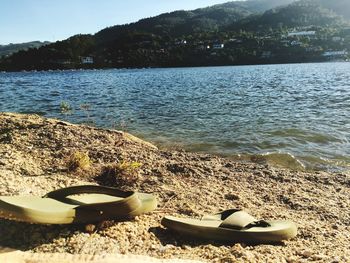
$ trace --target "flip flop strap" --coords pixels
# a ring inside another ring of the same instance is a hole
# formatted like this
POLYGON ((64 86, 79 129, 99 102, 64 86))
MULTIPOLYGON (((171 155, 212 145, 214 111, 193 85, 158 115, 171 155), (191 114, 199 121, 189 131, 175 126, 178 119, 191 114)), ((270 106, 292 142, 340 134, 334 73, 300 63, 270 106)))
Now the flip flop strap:
POLYGON ((260 221, 256 221, 247 225, 245 228, 258 227, 267 227, 271 226, 271 224, 264 220, 258 220, 260 221))
POLYGON ((84 210, 93 210, 98 211, 102 214, 124 215, 135 210, 141 206, 142 204, 138 197, 136 193, 131 191, 126 192, 115 188, 109 187, 90 185, 84 185, 80 186, 76 186, 59 189, 48 193, 43 197, 51 198, 61 202, 68 203, 72 204, 72 200, 70 200, 67 196, 79 194, 87 194, 91 193, 100 194, 104 194, 118 197, 122 197, 123 199, 117 201, 96 203, 86 204, 81 204, 75 209, 84 210))
POLYGON ((254 217, 248 214, 247 212, 239 210, 238 211, 236 210, 230 210, 230 212, 232 211, 232 213, 227 216, 223 221, 220 225, 220 227, 226 228, 237 229, 239 230, 245 228, 250 225, 257 221, 254 217))

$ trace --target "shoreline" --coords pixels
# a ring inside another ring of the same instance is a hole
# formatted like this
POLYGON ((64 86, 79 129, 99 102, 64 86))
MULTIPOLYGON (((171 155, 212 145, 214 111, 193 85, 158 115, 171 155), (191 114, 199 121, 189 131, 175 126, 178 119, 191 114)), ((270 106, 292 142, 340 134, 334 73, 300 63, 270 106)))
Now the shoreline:
POLYGON ((111 67, 89 68, 67 68, 45 69, 35 69, 5 70, 0 70, 0 73, 31 73, 38 72, 73 71, 80 71, 85 70, 89 71, 102 70, 132 70, 155 69, 170 69, 193 68, 210 68, 231 67, 235 67, 258 66, 264 66, 283 65, 306 64, 313 64, 336 63, 349 63, 350 61, 346 60, 342 61, 333 61, 327 60, 325 61, 308 61, 304 62, 300 61, 296 62, 282 62, 278 63, 274 62, 268 63, 252 64, 246 63, 248 64, 239 64, 217 65, 204 65, 200 66, 196 65, 190 66, 173 66, 165 67, 167 66, 159 67, 154 66, 150 67, 111 67))
POLYGON ((149 143, 123 132, 72 124, 62 121, 44 118, 37 115, 30 115, 10 113, 0 113, 0 175, 1 195, 42 195, 51 190, 63 187, 82 184, 100 184, 154 193, 159 201, 159 208, 153 213, 140 216, 131 221, 119 222, 108 222, 91 233, 84 230, 84 226, 52 226, 32 225, 4 220, 0 220, 0 229, 4 232, 0 237, 0 245, 25 251, 36 252, 83 254, 97 254, 114 253, 143 255, 166 259, 173 258, 199 260, 211 262, 294 262, 307 261, 328 262, 332 261, 345 262, 350 258, 350 251, 348 247, 350 240, 350 217, 348 213, 350 206, 350 175, 343 173, 311 172, 301 172, 253 163, 236 162, 227 158, 201 153, 196 153, 174 150, 161 150, 149 143), (166 215, 176 215, 195 217, 230 208, 243 208, 258 218, 291 220, 298 224, 298 236, 292 240, 276 245, 223 244, 198 241, 178 235, 160 226, 160 219, 166 215), (98 178, 101 167, 122 160, 142 162, 137 182, 121 184, 98 178), (64 160, 71 151, 88 152, 92 163, 90 170, 72 173, 65 168, 64 160))

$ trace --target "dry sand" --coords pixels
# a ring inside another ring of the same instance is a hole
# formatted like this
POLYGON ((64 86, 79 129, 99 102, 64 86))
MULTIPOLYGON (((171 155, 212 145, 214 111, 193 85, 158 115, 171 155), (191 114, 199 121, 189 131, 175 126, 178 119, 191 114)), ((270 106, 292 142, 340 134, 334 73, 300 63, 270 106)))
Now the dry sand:
POLYGON ((241 163, 212 155, 192 153, 176 150, 163 150, 123 132, 76 125, 35 115, 27 115, 0 113, 0 195, 42 195, 51 190, 74 185, 89 184, 110 185, 125 189, 154 193, 159 201, 159 207, 155 212, 140 216, 130 221, 118 222, 105 222, 95 226, 67 225, 34 225, 0 219, 0 246, 36 253, 55 253, 86 254, 102 256, 108 254, 142 255, 165 259, 171 258, 200 260, 210 262, 350 262, 350 175, 345 173, 305 172, 287 170, 254 163, 241 163), (299 227, 298 236, 292 240, 279 244, 272 245, 222 244, 191 239, 165 229, 159 224, 163 215, 177 215, 197 217, 229 208, 241 208, 262 219, 286 219, 294 221, 299 227), (122 160, 142 162, 136 182, 111 178, 100 178, 101 169, 108 164, 121 162, 122 160), (65 164, 68 155, 75 151, 88 152, 93 165, 87 171, 69 172, 65 164))

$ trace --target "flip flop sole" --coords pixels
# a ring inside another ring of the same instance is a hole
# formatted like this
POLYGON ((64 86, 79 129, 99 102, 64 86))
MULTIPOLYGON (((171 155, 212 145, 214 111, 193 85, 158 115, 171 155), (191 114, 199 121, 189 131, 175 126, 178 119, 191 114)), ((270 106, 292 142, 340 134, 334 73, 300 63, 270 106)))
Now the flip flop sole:
POLYGON ((166 227, 175 231, 198 238, 205 239, 230 242, 259 242, 272 243, 290 239, 296 236, 297 232, 297 228, 294 223, 287 221, 267 221, 272 226, 268 227, 253 227, 248 229, 238 230, 221 227, 218 226, 223 222, 216 220, 200 220, 184 218, 178 218, 170 216, 165 216, 162 220, 161 224, 166 227))
MULTIPOLYGON (((106 220, 118 219, 136 216, 145 213, 149 212, 155 209, 157 205, 157 200, 152 194, 137 193, 137 197, 139 198, 141 205, 134 210, 121 216, 115 217, 101 214, 101 212, 97 210, 85 210, 79 209, 79 205, 69 204, 58 201, 51 198, 44 198, 32 196, 26 197, 17 196, 11 197, 0 197, 0 218, 24 222, 44 224, 61 224, 84 223, 91 223, 106 220)), ((94 194, 87 198, 83 196, 85 195, 69 198, 78 202, 84 201, 88 203, 109 202, 117 201, 123 199, 114 196, 110 196, 102 194, 94 194)))

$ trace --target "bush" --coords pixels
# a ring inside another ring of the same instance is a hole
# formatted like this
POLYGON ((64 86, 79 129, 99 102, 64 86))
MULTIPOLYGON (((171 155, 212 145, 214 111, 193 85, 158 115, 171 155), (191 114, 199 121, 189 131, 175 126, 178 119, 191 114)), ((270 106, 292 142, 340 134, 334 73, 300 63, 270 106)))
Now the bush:
POLYGON ((143 165, 140 163, 136 162, 132 162, 122 161, 122 162, 114 164, 109 164, 103 167, 100 174, 99 179, 105 184, 123 184, 127 185, 134 184, 139 178, 139 172, 138 174, 139 168, 143 165))

